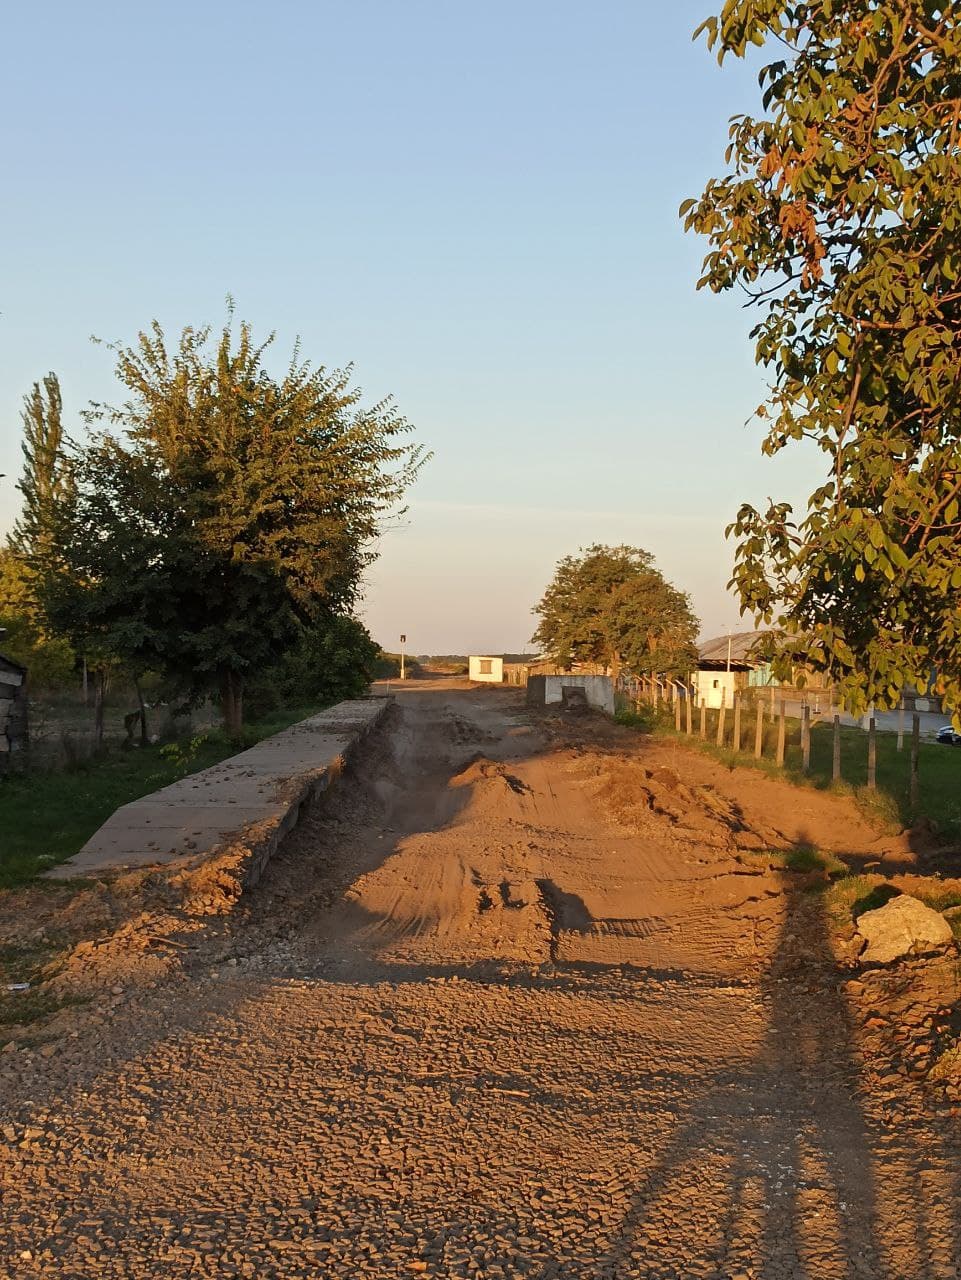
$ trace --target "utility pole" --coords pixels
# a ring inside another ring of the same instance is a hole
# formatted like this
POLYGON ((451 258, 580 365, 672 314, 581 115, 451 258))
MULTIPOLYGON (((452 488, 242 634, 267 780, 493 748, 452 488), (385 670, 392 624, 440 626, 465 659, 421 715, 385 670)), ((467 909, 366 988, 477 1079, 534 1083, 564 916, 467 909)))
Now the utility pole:
POLYGON ((404 648, 406 644, 406 635, 401 633, 400 638, 401 651, 400 649, 400 680, 402 681, 406 679, 405 670, 405 655, 404 648))

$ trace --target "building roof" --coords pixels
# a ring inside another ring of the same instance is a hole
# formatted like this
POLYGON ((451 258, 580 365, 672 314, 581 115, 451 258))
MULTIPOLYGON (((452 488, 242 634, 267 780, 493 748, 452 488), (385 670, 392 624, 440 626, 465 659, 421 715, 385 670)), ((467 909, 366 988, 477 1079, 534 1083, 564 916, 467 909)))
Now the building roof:
POLYGON ((16 662, 12 659, 1 653, 0 654, 0 670, 7 671, 12 671, 20 675, 25 677, 27 673, 27 668, 16 662))
POLYGON ((493 653, 485 653, 481 654, 475 653, 467 656, 471 657, 496 658, 506 663, 504 664, 519 665, 530 664, 546 660, 539 655, 531 654, 493 653))
POLYGON ((736 632, 712 638, 701 643, 698 650, 698 666, 710 668, 726 667, 730 657, 731 666, 737 669, 748 669, 761 665, 762 660, 758 658, 756 651, 762 640, 769 632, 752 630, 748 631, 736 632))

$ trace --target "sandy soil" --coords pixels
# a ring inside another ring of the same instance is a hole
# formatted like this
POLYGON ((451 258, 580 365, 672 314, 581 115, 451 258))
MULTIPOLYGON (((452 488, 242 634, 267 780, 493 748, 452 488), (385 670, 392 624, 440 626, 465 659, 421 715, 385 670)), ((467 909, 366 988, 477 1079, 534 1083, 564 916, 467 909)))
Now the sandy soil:
POLYGON ((591 718, 532 717, 515 691, 472 689, 441 681, 407 687, 342 788, 302 821, 258 889, 222 916, 198 918, 152 902, 118 926, 115 896, 100 893, 102 935, 78 947, 58 981, 96 995, 93 1004, 60 1013, 30 1047, 0 1055, 0 1273, 11 1276, 116 1277, 633 1277, 947 1277, 961 1275, 958 1127, 950 1105, 913 1078, 910 1064, 879 1051, 889 1020, 870 1011, 899 992, 906 1026, 932 999, 957 999, 954 964, 924 968, 928 1002, 915 1000, 921 961, 870 984, 839 969, 834 938, 807 877, 785 872, 764 851, 812 845, 901 870, 917 861, 908 836, 880 837, 848 801, 765 778, 591 718))

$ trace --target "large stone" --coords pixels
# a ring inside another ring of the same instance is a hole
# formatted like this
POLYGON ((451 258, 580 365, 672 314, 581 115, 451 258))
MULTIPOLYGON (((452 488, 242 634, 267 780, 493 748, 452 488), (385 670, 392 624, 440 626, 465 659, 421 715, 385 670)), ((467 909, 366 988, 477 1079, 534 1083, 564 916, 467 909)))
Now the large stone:
POLYGON ((953 940, 952 928, 942 914, 926 906, 914 897, 902 894, 890 900, 880 908, 865 912, 857 918, 857 928, 867 944, 860 957, 861 963, 889 963, 913 952, 930 951, 944 946, 953 940))

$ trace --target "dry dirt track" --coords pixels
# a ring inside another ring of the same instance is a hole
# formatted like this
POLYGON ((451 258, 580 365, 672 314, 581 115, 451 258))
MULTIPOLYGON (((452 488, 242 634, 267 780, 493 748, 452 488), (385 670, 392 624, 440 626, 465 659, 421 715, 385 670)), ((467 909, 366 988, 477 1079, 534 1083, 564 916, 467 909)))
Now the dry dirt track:
POLYGON ((843 802, 757 779, 727 782, 714 765, 585 721, 557 726, 528 719, 514 693, 439 686, 405 688, 352 782, 296 831, 259 890, 207 942, 201 967, 100 1015, 96 1049, 82 1028, 75 1047, 10 1080, 3 1110, 17 1139, 0 1148, 0 1274, 19 1277, 571 1277, 919 1278, 961 1276, 957 1135, 910 1096, 897 1110, 865 1087, 858 1040, 815 914, 793 914, 800 889, 745 851, 804 840, 843 851, 889 853, 843 802))

